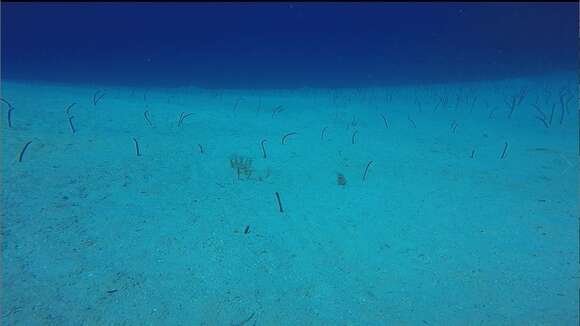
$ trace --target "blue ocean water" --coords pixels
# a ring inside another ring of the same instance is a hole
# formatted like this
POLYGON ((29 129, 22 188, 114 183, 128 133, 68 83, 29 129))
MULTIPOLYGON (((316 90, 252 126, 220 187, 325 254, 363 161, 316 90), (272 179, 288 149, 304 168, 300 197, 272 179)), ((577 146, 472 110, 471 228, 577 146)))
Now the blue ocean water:
POLYGON ((1 3, 2 268, 1 323, 13 325, 577 325, 579 321, 579 254, 578 3, 333 3, 329 2, 225 3, 1 3))
POLYGON ((265 88, 288 87, 361 87, 370 85, 480 80, 517 76, 577 68, 577 4, 530 3, 526 4, 476 3, 465 4, 457 3, 282 3, 150 3, 4 4, 2 8, 2 58, 3 76, 11 79, 154 86, 194 85, 202 87, 265 88))

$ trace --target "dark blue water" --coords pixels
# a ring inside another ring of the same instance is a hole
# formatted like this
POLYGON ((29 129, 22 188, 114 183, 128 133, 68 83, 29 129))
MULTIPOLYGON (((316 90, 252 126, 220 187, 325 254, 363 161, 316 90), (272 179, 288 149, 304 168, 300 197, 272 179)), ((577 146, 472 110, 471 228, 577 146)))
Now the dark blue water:
POLYGON ((535 3, 502 4, 420 3, 391 4, 387 3, 230 3, 199 4, 195 3, 164 4, 160 3, 54 4, 30 4, 2 3, 2 79, 15 79, 144 86, 198 85, 207 87, 264 88, 316 86, 361 86, 389 84, 486 80, 516 76, 532 75, 577 68, 577 28, 578 4, 570 2, 561 4, 535 3))

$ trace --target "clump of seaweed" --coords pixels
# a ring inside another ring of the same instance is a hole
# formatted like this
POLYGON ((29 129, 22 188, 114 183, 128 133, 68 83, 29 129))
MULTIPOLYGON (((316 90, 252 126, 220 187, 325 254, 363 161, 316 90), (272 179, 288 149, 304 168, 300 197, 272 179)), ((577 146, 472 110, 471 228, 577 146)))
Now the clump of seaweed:
POLYGON ((239 181, 242 177, 248 180, 251 176, 253 171, 252 168, 252 158, 240 156, 236 154, 230 155, 230 165, 236 174, 239 181))

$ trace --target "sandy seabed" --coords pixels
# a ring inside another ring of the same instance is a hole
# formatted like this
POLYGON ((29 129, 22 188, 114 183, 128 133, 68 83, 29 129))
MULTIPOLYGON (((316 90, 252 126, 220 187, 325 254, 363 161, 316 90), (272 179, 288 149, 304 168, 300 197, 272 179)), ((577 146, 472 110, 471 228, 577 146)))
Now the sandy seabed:
POLYGON ((195 88, 143 89, 97 85, 81 86, 19 81, 2 81, 2 148, 2 325, 577 325, 579 300, 578 203, 578 77, 573 73, 531 78, 458 84, 349 89, 252 90, 211 90, 195 88), (347 184, 337 182, 339 173, 347 184), (280 212, 276 191, 284 211, 280 212))

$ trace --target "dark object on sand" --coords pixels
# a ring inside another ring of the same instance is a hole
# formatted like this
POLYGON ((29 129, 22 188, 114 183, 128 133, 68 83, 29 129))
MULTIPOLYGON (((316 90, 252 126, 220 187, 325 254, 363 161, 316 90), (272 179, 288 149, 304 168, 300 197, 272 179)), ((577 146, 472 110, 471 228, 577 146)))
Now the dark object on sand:
POLYGON ((363 177, 363 181, 367 180, 366 179, 366 175, 367 177, 368 170, 370 166, 373 162, 371 159, 371 162, 370 160, 366 166, 363 177))
POLYGON ((502 153, 500 159, 504 159, 506 156, 507 151, 508 147, 508 142, 505 142, 505 145, 502 153))
POLYGON ((283 209, 281 202, 280 196, 278 192, 275 192, 275 195, 278 203, 279 209, 279 210, 282 214, 284 212, 283 209))
POLYGON ((337 184, 340 186, 345 186, 347 182, 345 176, 341 173, 337 173, 337 184))
POLYGON ((21 162, 22 162, 22 159, 25 152, 28 147, 32 142, 33 141, 28 141, 30 142, 27 142, 21 151, 19 157, 18 161, 21 162))
POLYGON ((136 140, 138 139, 133 138, 135 145, 136 150, 136 154, 137 156, 141 156, 139 145, 138 141, 136 140))

